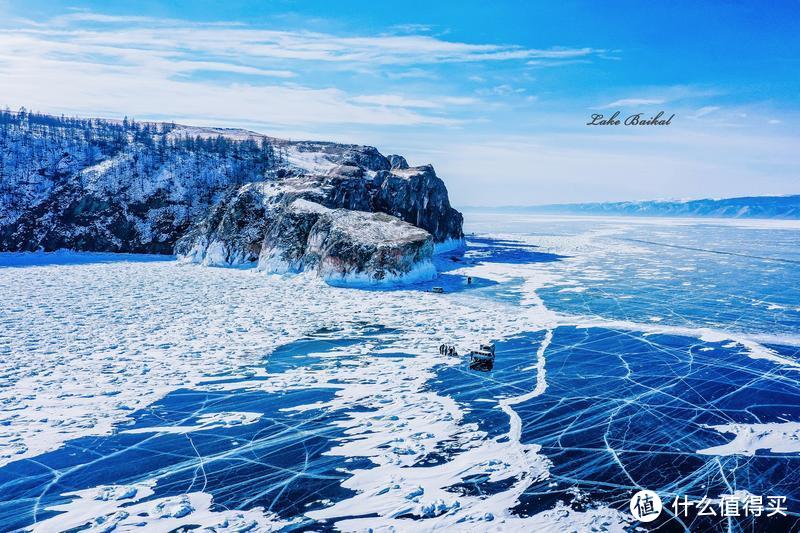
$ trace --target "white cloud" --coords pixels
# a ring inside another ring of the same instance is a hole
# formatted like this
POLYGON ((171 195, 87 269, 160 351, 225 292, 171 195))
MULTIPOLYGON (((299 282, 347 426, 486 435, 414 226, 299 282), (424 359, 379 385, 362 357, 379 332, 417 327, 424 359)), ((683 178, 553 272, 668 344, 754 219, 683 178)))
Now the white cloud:
POLYGON ((225 23, 200 24, 168 19, 152 19, 144 17, 121 17, 82 12, 53 18, 49 24, 34 24, 8 32, 31 35, 42 41, 66 42, 81 46, 88 51, 97 50, 156 49, 173 54, 198 53, 233 58, 315 61, 339 63, 366 63, 372 65, 428 64, 446 62, 504 61, 519 59, 561 59, 598 55, 606 51, 586 47, 575 48, 532 49, 514 45, 478 44, 445 40, 428 35, 416 34, 361 36, 338 36, 318 32, 265 30, 225 23))
POLYGON ((404 107, 428 109, 441 107, 442 106, 434 101, 409 98, 400 95, 384 94, 378 95, 363 95, 352 98, 353 102, 393 107, 404 107))
MULTIPOLYGON (((439 63, 529 60, 535 58, 546 60, 589 56, 601 52, 590 48, 529 49, 522 46, 457 42, 423 34, 342 36, 316 32, 267 30, 233 23, 196 23, 180 20, 108 15, 81 11, 38 22, 20 22, 0 30, 0 74, 3 105, 24 105, 38 110, 93 115, 98 113, 182 117, 194 120, 248 120, 274 125, 319 124, 414 125, 425 124, 451 126, 463 121, 446 115, 454 107, 478 103, 477 99, 461 95, 427 94, 423 97, 388 94, 350 95, 334 76, 382 73, 395 78, 430 76, 422 67, 439 63), (320 71, 331 75, 320 79, 320 71)), ((509 95, 523 90, 501 85, 494 89, 495 95, 509 95)), ((409 27, 406 31, 423 31, 409 27)))
POLYGON ((440 100, 446 104, 459 105, 471 105, 475 104, 480 103, 480 99, 469 97, 444 97, 440 100))
POLYGON ((411 98, 395 94, 378 94, 374 95, 362 95, 351 98, 352 102, 382 106, 427 109, 433 109, 442 108, 448 105, 459 106, 477 104, 480 100, 470 97, 443 97, 435 99, 421 99, 411 98))
POLYGON ((390 70, 386 72, 386 76, 391 79, 438 79, 437 75, 431 71, 419 68, 409 68, 401 71, 390 70))
POLYGON ((627 97, 613 101, 607 104, 595 107, 595 109, 606 109, 639 106, 660 105, 668 103, 674 104, 680 102, 690 105, 708 98, 720 96, 723 92, 719 88, 709 87, 701 87, 689 85, 672 85, 670 86, 653 86, 640 88, 638 96, 627 97))
POLYGON ((543 60, 537 59, 535 60, 531 60, 526 62, 527 65, 535 67, 555 67, 572 65, 577 64, 584 64, 589 62, 589 60, 585 59, 553 60, 543 60))
POLYGON ((392 26, 391 28, 394 32, 401 33, 424 33, 429 32, 433 30, 432 26, 425 24, 413 23, 411 24, 397 24, 392 26))
POLYGON ((525 92, 525 88, 514 87, 508 84, 502 84, 490 88, 478 91, 480 95, 481 94, 500 96, 508 96, 525 92))
POLYGON ((625 99, 621 99, 599 107, 599 109, 605 109, 636 106, 659 105, 665 103, 665 99, 647 98, 629 98, 625 99))
POLYGON ((704 106, 697 110, 694 115, 694 118, 699 118, 719 110, 721 108, 718 106, 704 106))

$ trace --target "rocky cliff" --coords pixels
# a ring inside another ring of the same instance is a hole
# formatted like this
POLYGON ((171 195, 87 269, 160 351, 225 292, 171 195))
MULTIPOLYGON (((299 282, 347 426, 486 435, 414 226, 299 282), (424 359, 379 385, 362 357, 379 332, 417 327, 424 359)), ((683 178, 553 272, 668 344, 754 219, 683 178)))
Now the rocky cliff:
POLYGON ((431 253, 462 244, 462 215, 450 206, 446 187, 431 166, 410 167, 402 156, 384 156, 374 147, 320 142, 295 142, 276 139, 241 130, 192 128, 179 125, 56 118, 40 115, 0 112, 0 250, 13 251, 72 249, 76 250, 175 254, 184 260, 215 266, 228 266, 259 262, 261 269, 276 272, 314 271, 329 280, 348 279, 377 282, 432 274, 431 253))
POLYGON ((314 271, 331 283, 381 283, 402 280, 430 279, 436 273, 430 258, 433 252, 433 240, 430 233, 390 215, 378 212, 373 213, 343 209, 332 210, 303 199, 298 199, 280 213, 268 229, 259 258, 258 269, 276 273, 314 271))

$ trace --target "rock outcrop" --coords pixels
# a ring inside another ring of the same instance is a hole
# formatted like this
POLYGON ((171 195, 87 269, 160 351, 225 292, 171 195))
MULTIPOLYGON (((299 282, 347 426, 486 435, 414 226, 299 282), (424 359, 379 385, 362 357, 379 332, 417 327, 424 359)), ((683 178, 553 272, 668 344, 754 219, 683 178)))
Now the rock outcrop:
POLYGON ((264 270, 275 272, 315 271, 327 279, 358 279, 376 282, 431 273, 430 258, 434 250, 463 243, 462 215, 449 204, 447 189, 430 165, 411 167, 401 155, 383 156, 375 147, 308 141, 294 142, 275 139, 240 130, 208 130, 171 125, 136 125, 59 119, 54 117, 6 115, 0 123, 10 147, 0 157, 15 153, 15 160, 0 161, 6 174, 0 196, 0 250, 17 251, 62 249, 143 253, 174 253, 184 260, 212 266, 232 266, 258 262, 264 270), (29 146, 35 147, 26 160, 18 153, 29 146), (37 129, 31 126, 32 117, 43 125, 37 129), (53 159, 35 160, 40 152, 53 159))
POLYGON ((207 214, 194 223, 184 235, 178 239, 174 248, 175 254, 184 259, 210 266, 231 266, 253 262, 258 260, 264 236, 271 214, 261 183, 251 183, 229 191, 216 203, 210 207, 207 214))
POLYGON ((297 199, 274 220, 266 234, 258 265, 259 269, 274 273, 313 271, 331 283, 356 284, 430 279, 436 274, 431 259, 433 248, 432 236, 426 231, 386 214, 339 209, 332 210, 307 200, 297 199))
POLYGON ((433 274, 430 260, 435 248, 446 249, 462 242, 462 215, 450 206, 446 187, 431 166, 411 167, 398 155, 391 161, 372 148, 350 147, 337 152, 338 145, 302 143, 290 148, 290 160, 300 160, 302 164, 291 164, 280 179, 245 184, 222 198, 177 241, 175 251, 182 259, 213 266, 234 266, 258 260, 260 269, 278 273, 314 270, 327 279, 348 279, 379 282, 391 280, 430 278, 433 274), (369 227, 371 238, 367 243, 356 240, 358 226, 369 227), (389 241, 377 239, 382 233, 397 239, 397 246, 391 247, 389 241), (321 248, 307 245, 321 239, 326 244, 321 248), (360 244, 348 247, 344 245, 348 238, 360 244), (406 228, 405 232, 390 231, 399 227, 406 228), (353 255, 347 261, 345 251, 353 255), (410 229, 425 230, 414 234, 410 229))

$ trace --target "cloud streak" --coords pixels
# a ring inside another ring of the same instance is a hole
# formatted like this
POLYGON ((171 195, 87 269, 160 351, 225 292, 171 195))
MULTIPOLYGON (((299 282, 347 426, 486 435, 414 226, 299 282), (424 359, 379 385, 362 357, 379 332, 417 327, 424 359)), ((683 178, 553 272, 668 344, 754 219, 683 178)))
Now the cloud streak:
POLYGON ((393 34, 369 36, 338 36, 324 33, 304 31, 281 31, 246 27, 236 23, 193 23, 171 19, 153 19, 145 17, 120 17, 88 13, 76 13, 51 19, 50 25, 28 22, 29 26, 7 31, 15 34, 34 36, 39 40, 56 43, 68 43, 90 50, 156 50, 173 55, 200 54, 226 58, 238 58, 245 57, 249 60, 284 60, 338 63, 359 63, 373 65, 407 65, 491 61, 536 60, 561 60, 595 56, 605 54, 605 50, 585 47, 569 48, 532 49, 514 45, 478 44, 446 40, 423 34, 393 34))
POLYGON ((635 106, 658 105, 665 103, 665 99, 636 98, 629 98, 625 99, 621 99, 599 107, 599 109, 606 109, 635 106))
POLYGON ((268 125, 329 124, 357 124, 402 126, 425 125, 452 126, 464 122, 448 111, 479 103, 479 99, 463 95, 354 94, 335 84, 335 75, 360 74, 368 71, 417 77, 426 72, 422 67, 448 63, 554 61, 596 55, 605 52, 588 48, 531 49, 519 46, 450 41, 419 33, 425 28, 403 28, 404 34, 349 36, 303 31, 280 31, 224 22, 199 24, 187 21, 75 12, 42 22, 25 21, 0 29, 0 76, 3 80, 2 104, 25 105, 46 111, 87 113, 115 111, 141 116, 168 115, 180 118, 238 121, 243 118, 268 125), (319 79, 319 72, 330 72, 327 84, 319 79))

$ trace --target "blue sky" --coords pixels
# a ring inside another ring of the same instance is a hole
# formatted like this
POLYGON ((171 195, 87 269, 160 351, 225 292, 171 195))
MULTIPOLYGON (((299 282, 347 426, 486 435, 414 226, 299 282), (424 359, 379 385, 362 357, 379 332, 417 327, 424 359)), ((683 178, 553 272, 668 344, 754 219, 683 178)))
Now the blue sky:
POLYGON ((457 205, 499 205, 612 200, 800 193, 800 3, 670 2, 302 2, 284 1, 262 2, 65 2, 0 0, 0 104, 66 114, 175 120, 187 124, 243 127, 278 136, 374 144, 385 153, 404 153, 412 164, 434 163, 457 205), (677 114, 671 126, 659 128, 586 127, 592 112, 651 115, 661 110, 677 114))

